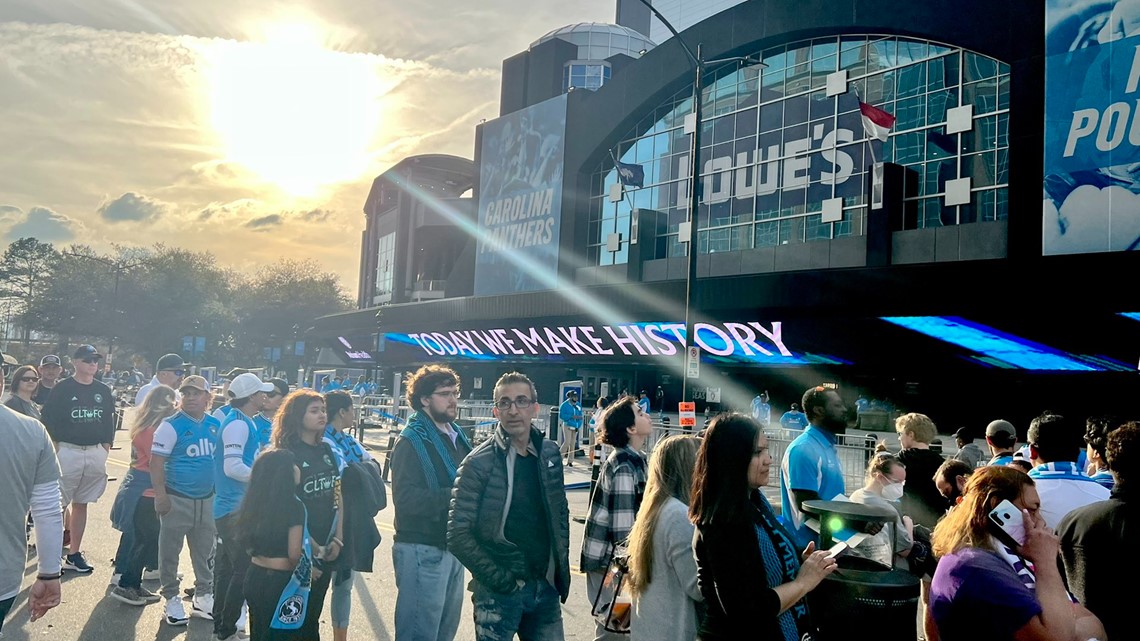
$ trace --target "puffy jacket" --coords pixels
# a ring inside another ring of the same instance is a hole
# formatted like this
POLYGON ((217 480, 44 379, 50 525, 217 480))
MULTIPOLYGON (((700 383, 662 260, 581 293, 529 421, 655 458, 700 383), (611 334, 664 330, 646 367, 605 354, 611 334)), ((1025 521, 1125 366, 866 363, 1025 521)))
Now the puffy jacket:
MULTIPOLYGON (((465 458, 458 471, 452 494, 447 531, 448 549, 472 574, 475 581, 493 592, 508 594, 517 591, 516 579, 527 577, 525 557, 519 548, 503 536, 505 509, 512 498, 507 476, 510 441, 502 427, 498 425, 492 438, 482 443, 465 458)), ((553 586, 560 592, 561 601, 565 603, 569 594, 570 574, 568 557, 569 539, 569 514, 559 445, 544 438, 541 432, 531 427, 531 444, 538 453, 545 511, 549 521, 552 543, 553 586)))

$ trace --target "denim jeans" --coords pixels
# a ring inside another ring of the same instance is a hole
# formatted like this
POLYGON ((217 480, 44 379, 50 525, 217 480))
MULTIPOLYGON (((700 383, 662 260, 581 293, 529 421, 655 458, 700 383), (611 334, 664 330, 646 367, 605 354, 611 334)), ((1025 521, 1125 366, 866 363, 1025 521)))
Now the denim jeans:
POLYGON ((395 637, 401 641, 453 641, 458 629, 462 608, 464 568, 454 556, 445 550, 429 545, 396 542, 393 546, 392 554, 398 593, 395 610, 395 637))
POLYGON ((510 641, 517 634, 520 641, 564 641, 564 634, 559 592, 545 579, 532 579, 511 595, 491 592, 476 582, 473 586, 472 600, 474 608, 475 635, 477 641, 510 641))
POLYGON ((354 579, 354 572, 349 569, 335 571, 332 578, 331 593, 331 605, 330 609, 332 628, 346 629, 349 624, 351 609, 351 595, 354 579))

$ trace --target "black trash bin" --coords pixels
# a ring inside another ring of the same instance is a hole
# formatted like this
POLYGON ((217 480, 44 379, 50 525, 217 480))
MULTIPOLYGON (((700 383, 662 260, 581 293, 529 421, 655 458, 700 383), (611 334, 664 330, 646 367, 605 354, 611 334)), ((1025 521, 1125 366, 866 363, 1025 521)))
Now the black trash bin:
POLYGON ((553 441, 559 442, 560 438, 559 427, 559 406, 555 405, 552 405, 549 411, 548 426, 548 438, 553 441))
MULTIPOLYGON (((841 554, 837 559, 839 568, 810 593, 807 600, 819 632, 818 641, 914 641, 917 637, 917 619, 920 590, 920 580, 907 570, 900 570, 869 559, 841 554)), ((895 513, 892 509, 841 501, 805 501, 804 511, 819 518, 821 525, 821 549, 829 549, 837 529, 850 528, 860 531, 865 523, 882 523, 894 537, 895 513)))

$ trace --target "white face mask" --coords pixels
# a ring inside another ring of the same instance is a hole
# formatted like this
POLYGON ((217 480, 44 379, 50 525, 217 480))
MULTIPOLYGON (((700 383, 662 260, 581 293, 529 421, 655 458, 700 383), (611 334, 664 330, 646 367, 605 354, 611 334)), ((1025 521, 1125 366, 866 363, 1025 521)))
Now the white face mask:
POLYGON ((884 499, 892 502, 900 500, 904 494, 904 483, 900 482, 891 482, 891 483, 884 485, 881 494, 884 499))

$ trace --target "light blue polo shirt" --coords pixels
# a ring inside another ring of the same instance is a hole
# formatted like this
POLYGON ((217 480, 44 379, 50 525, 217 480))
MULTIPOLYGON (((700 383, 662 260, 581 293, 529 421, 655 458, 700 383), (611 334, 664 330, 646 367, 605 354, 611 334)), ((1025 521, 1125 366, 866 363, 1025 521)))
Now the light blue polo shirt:
POLYGON ((845 483, 835 444, 836 438, 831 432, 810 424, 786 449, 781 466, 780 489, 783 518, 795 535, 801 547, 812 541, 818 541, 818 535, 805 525, 806 518, 796 507, 791 494, 791 489, 815 491, 821 500, 832 500, 836 495, 845 494, 845 483))

